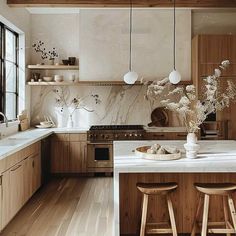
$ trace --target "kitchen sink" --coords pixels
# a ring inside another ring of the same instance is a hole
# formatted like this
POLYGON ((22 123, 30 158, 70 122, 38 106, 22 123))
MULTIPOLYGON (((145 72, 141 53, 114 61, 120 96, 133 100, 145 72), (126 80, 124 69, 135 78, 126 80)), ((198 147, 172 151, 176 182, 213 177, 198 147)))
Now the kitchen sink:
POLYGON ((8 139, 0 140, 0 146, 15 146, 21 144, 23 142, 28 140, 28 138, 6 138, 8 139))

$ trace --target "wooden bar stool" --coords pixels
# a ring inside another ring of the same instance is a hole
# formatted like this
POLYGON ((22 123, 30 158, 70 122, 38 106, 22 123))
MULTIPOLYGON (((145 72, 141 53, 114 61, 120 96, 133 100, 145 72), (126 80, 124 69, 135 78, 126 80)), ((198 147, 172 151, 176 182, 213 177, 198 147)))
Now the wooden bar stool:
POLYGON ((175 190, 178 186, 176 183, 137 183, 137 187, 143 194, 143 199, 142 214, 141 225, 140 236, 145 236, 145 233, 150 234, 168 234, 172 233, 174 235, 172 236, 177 236, 177 232, 176 225, 173 208, 172 202, 170 198, 169 193, 175 190), (168 209, 169 213, 171 228, 154 228, 146 229, 146 226, 152 226, 169 225, 168 222, 160 223, 146 223, 147 216, 148 204, 149 195, 165 195, 167 200, 168 209))
POLYGON ((236 184, 228 183, 196 183, 195 186, 200 193, 200 196, 197 209, 196 214, 193 225, 191 236, 195 236, 196 232, 199 227, 199 219, 202 206, 203 206, 203 214, 202 223, 201 236, 205 236, 209 233, 214 234, 225 234, 228 236, 231 234, 236 234, 236 214, 233 200, 232 195, 236 190, 236 184), (224 212, 225 222, 208 222, 209 203, 210 199, 210 195, 215 195, 222 196, 224 212), (209 226, 224 226, 227 228, 209 228, 209 226), (232 220, 232 225, 230 222, 229 211, 230 209, 230 213, 232 220))

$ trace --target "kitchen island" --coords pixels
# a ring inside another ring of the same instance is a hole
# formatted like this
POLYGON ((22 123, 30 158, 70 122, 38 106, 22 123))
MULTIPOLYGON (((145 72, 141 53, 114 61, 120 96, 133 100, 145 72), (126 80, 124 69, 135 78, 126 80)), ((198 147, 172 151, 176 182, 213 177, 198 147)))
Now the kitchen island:
MULTIPOLYGON (((184 152, 183 144, 186 143, 183 141, 171 141, 122 141, 114 142, 114 190, 115 230, 115 236, 124 235, 138 235, 141 216, 141 209, 142 195, 136 188, 136 182, 177 182, 179 186, 176 192, 171 195, 176 216, 177 229, 179 233, 190 233, 197 203, 198 195, 193 185, 196 182, 232 182, 236 183, 236 141, 199 141, 201 148, 197 159, 186 159, 184 153, 181 159, 173 161, 154 161, 143 159, 137 156, 134 151, 137 147, 149 145, 156 143, 163 145, 172 145, 176 146, 184 152)), ((157 221, 162 222, 168 219, 167 207, 163 198, 159 197, 155 198, 153 196, 150 201, 148 216, 148 222, 155 222, 157 221)), ((223 212, 222 199, 212 196, 209 215, 210 220, 215 221, 219 221, 223 220, 223 212)), ((236 201, 236 196, 233 197, 236 201)))

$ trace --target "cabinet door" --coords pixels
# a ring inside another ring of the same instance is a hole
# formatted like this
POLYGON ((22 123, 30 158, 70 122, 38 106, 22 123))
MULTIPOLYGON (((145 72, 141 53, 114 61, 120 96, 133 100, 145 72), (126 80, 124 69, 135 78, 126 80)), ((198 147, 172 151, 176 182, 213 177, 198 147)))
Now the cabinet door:
POLYGON ((200 63, 203 64, 219 64, 223 61, 221 60, 229 59, 230 55, 231 37, 228 35, 201 35, 200 38, 200 63))
POLYGON ((84 173, 86 172, 86 168, 87 162, 86 164, 87 148, 87 143, 85 142, 70 142, 70 167, 69 172, 74 173, 84 173))
POLYGON ((2 209, 2 193, 3 195, 2 188, 2 176, 0 176, 0 233, 2 229, 2 213, 1 215, 2 209))
POLYGON ((31 180, 32 190, 32 194, 33 194, 40 188, 41 184, 41 160, 40 155, 36 155, 32 157, 30 157, 31 167, 31 180))
POLYGON ((11 193, 10 184, 10 171, 7 171, 2 174, 2 201, 1 218, 2 216, 1 223, 1 228, 3 229, 8 223, 11 219, 10 206, 10 197, 11 193))
POLYGON ((10 219, 14 217, 15 215, 20 209, 23 206, 24 202, 24 166, 23 161, 13 167, 9 170, 9 185, 4 187, 6 188, 2 191, 5 192, 5 190, 7 195, 9 190, 9 205, 10 219))
POLYGON ((67 173, 69 170, 70 163, 69 162, 69 142, 65 141, 61 142, 62 141, 52 141, 51 146, 51 173, 67 173))
POLYGON ((25 159, 24 159, 22 163, 23 163, 23 178, 24 178, 23 182, 24 190, 23 188, 24 196, 24 203, 28 201, 27 200, 31 197, 32 193, 31 188, 31 170, 30 159, 29 157, 25 159))

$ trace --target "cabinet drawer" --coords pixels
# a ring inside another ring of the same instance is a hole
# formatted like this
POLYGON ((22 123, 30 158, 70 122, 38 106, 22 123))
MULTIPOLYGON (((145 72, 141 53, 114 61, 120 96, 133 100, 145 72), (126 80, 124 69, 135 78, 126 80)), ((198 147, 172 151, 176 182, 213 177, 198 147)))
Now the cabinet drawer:
POLYGON ((173 139, 176 140, 186 140, 187 138, 187 132, 181 132, 179 133, 173 133, 173 139))
POLYGON ((54 134, 51 139, 53 140, 51 141, 69 141, 69 134, 54 134))
POLYGON ((145 135, 145 139, 148 140, 168 140, 169 138, 169 137, 168 133, 160 132, 155 132, 157 133, 151 132, 150 133, 146 133, 145 135))
POLYGON ((85 133, 79 133, 77 134, 70 134, 69 137, 69 141, 75 142, 86 141, 87 141, 87 134, 85 133))
POLYGON ((32 155, 38 154, 40 152, 40 148, 41 146, 40 142, 38 142, 36 143, 31 145, 27 147, 21 151, 20 150, 20 154, 23 159, 32 155))

